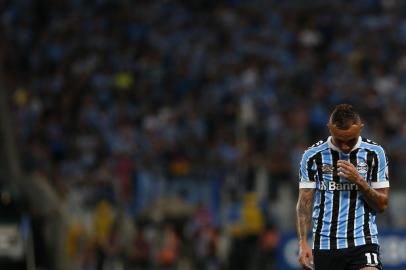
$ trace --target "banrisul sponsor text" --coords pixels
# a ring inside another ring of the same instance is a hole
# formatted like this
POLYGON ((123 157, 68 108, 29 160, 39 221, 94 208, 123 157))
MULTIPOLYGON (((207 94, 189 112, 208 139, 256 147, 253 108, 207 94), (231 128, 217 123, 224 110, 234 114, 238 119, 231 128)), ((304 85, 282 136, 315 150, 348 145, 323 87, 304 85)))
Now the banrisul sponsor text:
POLYGON ((337 183, 333 181, 328 181, 330 182, 321 182, 320 185, 320 190, 327 190, 332 191, 339 190, 337 191, 346 190, 358 190, 358 186, 356 184, 352 183, 337 183))

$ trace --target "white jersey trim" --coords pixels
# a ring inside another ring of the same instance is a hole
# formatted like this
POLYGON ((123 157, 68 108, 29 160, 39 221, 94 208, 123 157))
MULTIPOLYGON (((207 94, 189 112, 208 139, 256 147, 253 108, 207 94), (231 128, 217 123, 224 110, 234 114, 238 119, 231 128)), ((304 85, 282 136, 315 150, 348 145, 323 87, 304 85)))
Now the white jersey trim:
POLYGON ((375 189, 384 188, 386 188, 390 186, 389 181, 385 180, 381 180, 383 181, 373 182, 371 183, 371 187, 375 189))
POLYGON ((306 181, 308 182, 299 182, 299 188, 316 188, 316 182, 312 182, 306 181))

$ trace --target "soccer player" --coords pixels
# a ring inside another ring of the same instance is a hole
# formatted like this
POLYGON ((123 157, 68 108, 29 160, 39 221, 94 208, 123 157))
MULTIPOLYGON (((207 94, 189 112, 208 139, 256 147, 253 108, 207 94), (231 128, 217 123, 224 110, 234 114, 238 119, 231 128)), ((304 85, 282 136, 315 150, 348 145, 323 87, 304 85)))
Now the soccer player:
POLYGON ((300 166, 299 194, 296 211, 297 215, 297 227, 299 242, 299 262, 303 269, 328 270, 361 270, 382 269, 379 252, 378 233, 375 220, 377 212, 383 212, 388 204, 388 192, 389 188, 388 171, 388 162, 382 147, 375 143, 359 136, 364 125, 359 115, 350 104, 341 104, 336 106, 331 115, 327 126, 331 135, 325 140, 318 142, 305 151, 300 166), (308 230, 313 220, 313 244, 311 248, 307 240, 308 230))

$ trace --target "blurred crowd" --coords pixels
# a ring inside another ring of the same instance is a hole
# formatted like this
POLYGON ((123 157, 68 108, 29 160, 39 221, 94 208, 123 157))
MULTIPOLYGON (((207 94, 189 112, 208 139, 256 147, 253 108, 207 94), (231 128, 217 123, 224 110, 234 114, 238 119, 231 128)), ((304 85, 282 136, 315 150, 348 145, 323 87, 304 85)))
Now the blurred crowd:
POLYGON ((360 111, 366 124, 363 135, 384 145, 390 161, 391 185, 394 190, 406 190, 402 181, 406 175, 406 127, 406 4, 396 0, 329 1, 201 0, 94 0, 46 1, 1 1, 0 38, 1 82, 11 93, 10 98, 21 159, 26 172, 45 177, 64 199, 73 217, 67 238, 67 253, 86 269, 100 269, 108 263, 115 265, 105 269, 147 269, 158 265, 165 269, 181 265, 193 269, 257 269, 255 263, 272 265, 279 230, 294 228, 293 219, 274 211, 274 205, 285 198, 280 191, 284 186, 296 199, 298 163, 305 148, 328 135, 325 125, 331 110, 337 103, 351 103, 360 111), (251 254, 251 266, 239 261, 242 254, 251 254), (291 220, 285 228, 283 218, 291 220))

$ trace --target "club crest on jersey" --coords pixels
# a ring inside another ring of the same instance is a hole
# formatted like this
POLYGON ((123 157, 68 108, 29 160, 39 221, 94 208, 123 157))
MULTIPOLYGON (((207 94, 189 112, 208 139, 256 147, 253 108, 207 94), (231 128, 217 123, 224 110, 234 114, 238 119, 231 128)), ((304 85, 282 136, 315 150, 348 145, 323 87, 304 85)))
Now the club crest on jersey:
POLYGON ((357 164, 357 168, 356 166, 358 172, 362 174, 363 174, 367 173, 368 169, 368 165, 364 162, 359 162, 361 163, 357 164))
POLYGON ((323 174, 332 174, 334 171, 334 166, 330 164, 323 164, 322 166, 322 170, 323 174))

